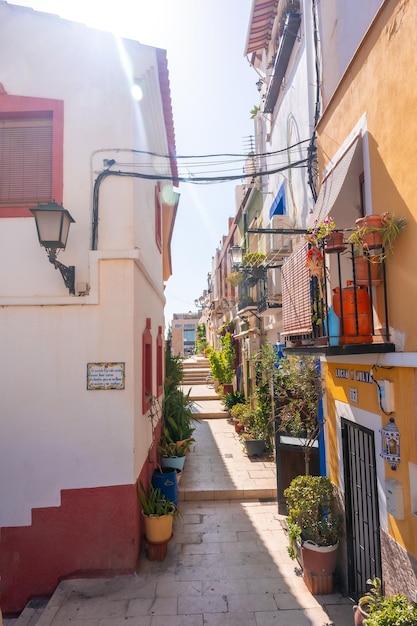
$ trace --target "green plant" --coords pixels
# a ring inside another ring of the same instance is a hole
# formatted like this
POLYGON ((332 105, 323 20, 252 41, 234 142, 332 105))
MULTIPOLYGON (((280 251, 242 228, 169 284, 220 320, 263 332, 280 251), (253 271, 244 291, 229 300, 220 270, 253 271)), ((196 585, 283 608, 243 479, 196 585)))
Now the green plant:
POLYGON ((237 287, 241 282, 243 278, 243 276, 241 272, 234 270, 236 271, 232 271, 226 278, 226 281, 230 283, 233 287, 237 287))
POLYGON ((207 348, 208 344, 206 336, 206 326, 203 324, 199 324, 197 327, 197 331, 196 350, 198 354, 203 354, 207 348))
POLYGON ((296 544, 309 540, 320 546, 330 546, 336 544, 343 535, 342 515, 335 513, 335 505, 336 501, 334 487, 330 479, 324 476, 298 476, 292 480, 289 486, 284 492, 288 508, 287 524, 289 529, 290 545, 287 550, 293 559, 296 555, 296 544))
POLYGON ((183 457, 190 450, 191 446, 195 441, 194 438, 191 437, 186 440, 174 442, 170 441, 166 441, 163 437, 161 440, 159 446, 159 451, 162 457, 183 457))
POLYGON ((263 265, 264 260, 265 262, 266 255, 262 253, 256 252, 248 252, 243 255, 242 260, 242 267, 247 268, 257 268, 263 265))
POLYGON ((367 594, 363 596, 359 599, 358 603, 362 611, 368 615, 370 611, 376 610, 379 606, 383 598, 382 594, 382 590, 381 579, 377 577, 372 578, 374 579, 369 579, 365 582, 371 587, 367 594))
POLYGON ((400 594, 394 594, 396 595, 383 597, 376 608, 370 608, 369 614, 364 621, 364 626, 416 626, 417 622, 417 603, 408 601, 404 595, 400 594))
POLYGON ((230 414, 231 418, 240 422, 241 423, 243 423, 244 417, 250 408, 250 404, 245 401, 244 403, 239 403, 232 406, 230 410, 230 414))
POLYGON ((312 356, 297 357, 295 354, 281 359, 274 383, 275 395, 275 413, 279 430, 297 438, 301 439, 305 465, 305 473, 308 475, 311 450, 319 434, 320 425, 318 419, 319 402, 321 395, 321 383, 316 358, 312 356))
POLYGON ((319 246, 325 240, 327 236, 337 228, 334 220, 330 215, 322 221, 315 220, 313 227, 309 228, 307 233, 306 238, 310 243, 314 243, 319 246))
POLYGON ((381 262, 385 259, 387 254, 394 252, 394 243, 399 234, 407 225, 407 219, 403 216, 398 218, 393 214, 386 212, 379 216, 368 216, 371 217, 381 217, 380 226, 372 226, 367 223, 367 216, 363 220, 349 236, 347 242, 352 244, 355 256, 359 256, 364 252, 369 252, 370 247, 366 240, 368 236, 374 234, 379 234, 382 238, 382 244, 383 250, 376 254, 368 255, 368 259, 372 262, 381 262))
POLYGON ((181 383, 183 376, 183 360, 181 356, 173 356, 170 349, 168 345, 165 354, 165 374, 164 387, 165 393, 172 389, 176 389, 181 383))
POLYGON ((181 388, 173 388, 169 389, 165 388, 165 393, 162 404, 163 426, 163 439, 167 442, 175 442, 185 440, 192 436, 195 429, 192 425, 193 422, 198 420, 192 410, 193 403, 190 399, 190 393, 191 389, 185 394, 181 388))
POLYGON ((260 107, 258 105, 254 105, 254 106, 250 112, 250 119, 254 119, 259 111, 260 111, 260 107))
POLYGON ((159 488, 151 486, 148 494, 141 480, 137 490, 140 503, 144 514, 150 516, 155 516, 159 517, 165 515, 171 515, 175 517, 178 513, 178 510, 174 503, 166 498, 159 488))
POLYGON ((239 404, 243 404, 245 401, 245 397, 243 392, 237 391, 232 391, 223 396, 222 401, 226 410, 230 411, 234 405, 239 404))
POLYGON ((236 354, 232 337, 230 332, 226 332, 221 338, 221 343, 222 349, 218 351, 214 350, 209 351, 208 358, 213 378, 223 384, 231 384, 235 375, 234 364, 236 354))

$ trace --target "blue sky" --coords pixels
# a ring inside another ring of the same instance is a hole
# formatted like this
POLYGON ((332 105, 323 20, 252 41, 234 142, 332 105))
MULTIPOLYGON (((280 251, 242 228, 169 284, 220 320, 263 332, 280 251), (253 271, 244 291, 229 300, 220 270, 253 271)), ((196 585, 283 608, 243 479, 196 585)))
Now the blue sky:
MULTIPOLYGON (((244 50, 252 0, 120 0, 113 2, 98 0, 9 0, 9 4, 17 4, 52 13, 104 30, 113 30, 116 34, 167 50, 177 150, 178 155, 198 155, 224 153, 245 153, 245 138, 255 133, 249 111, 258 103, 257 76, 244 55, 244 50)), ((181 183, 179 189, 181 195, 172 245, 173 276, 167 282, 165 315, 167 327, 173 314, 195 310, 194 302, 207 286, 207 275, 211 268, 211 261, 223 235, 227 234, 228 217, 235 214, 234 195, 237 182, 204 185, 181 183)))

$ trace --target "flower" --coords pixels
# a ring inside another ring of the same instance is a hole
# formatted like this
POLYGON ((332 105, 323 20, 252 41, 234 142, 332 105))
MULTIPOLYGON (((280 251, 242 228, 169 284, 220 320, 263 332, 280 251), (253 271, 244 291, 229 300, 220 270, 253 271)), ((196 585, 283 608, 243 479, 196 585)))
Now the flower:
POLYGON ((332 232, 337 228, 333 217, 328 216, 321 222, 315 219, 314 226, 308 229, 308 233, 306 238, 311 244, 313 239, 319 244, 332 232))

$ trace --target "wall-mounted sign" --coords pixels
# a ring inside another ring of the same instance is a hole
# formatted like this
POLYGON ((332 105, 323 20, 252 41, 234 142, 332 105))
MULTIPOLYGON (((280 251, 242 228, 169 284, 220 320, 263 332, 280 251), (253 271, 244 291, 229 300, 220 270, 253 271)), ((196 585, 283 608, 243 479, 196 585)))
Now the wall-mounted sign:
POLYGON ((125 387, 125 362, 110 362, 106 363, 87 363, 87 390, 123 390, 125 387))
POLYGON ((350 387, 349 390, 349 401, 352 403, 358 403, 358 392, 357 388, 350 387))
POLYGON ((335 377, 339 379, 351 380, 355 380, 358 382, 362 382, 370 384, 373 384, 374 380, 371 372, 362 371, 356 370, 351 370, 343 368, 336 368, 335 373, 335 377))

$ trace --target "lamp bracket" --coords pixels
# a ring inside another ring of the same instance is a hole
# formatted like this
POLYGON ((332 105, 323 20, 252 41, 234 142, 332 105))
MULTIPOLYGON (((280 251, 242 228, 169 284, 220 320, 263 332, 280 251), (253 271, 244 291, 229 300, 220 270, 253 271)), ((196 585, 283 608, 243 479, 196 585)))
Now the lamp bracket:
POLYGON ((56 270, 57 268, 60 272, 64 281, 65 285, 68 289, 70 294, 75 295, 75 266, 66 266, 57 260, 55 256, 49 256, 49 260, 54 266, 56 270))

